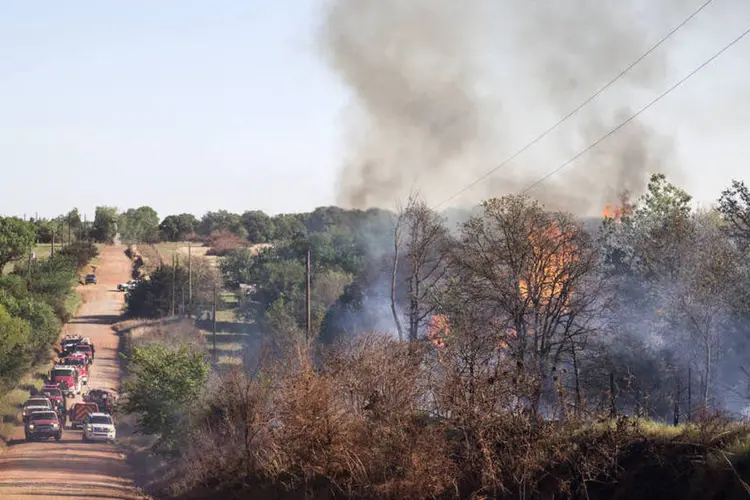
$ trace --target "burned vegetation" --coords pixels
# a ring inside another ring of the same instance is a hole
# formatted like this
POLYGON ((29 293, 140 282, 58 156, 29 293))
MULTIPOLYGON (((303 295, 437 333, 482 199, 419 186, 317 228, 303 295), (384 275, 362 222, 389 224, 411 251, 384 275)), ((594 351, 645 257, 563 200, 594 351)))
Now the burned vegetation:
MULTIPOLYGON (((488 200, 455 229, 415 196, 391 217, 390 230, 377 232, 382 237, 339 298, 315 326, 311 336, 297 334, 305 325, 293 294, 265 310, 269 316, 288 306, 291 314, 266 332, 265 348, 246 360, 245 366, 209 375, 200 397, 180 410, 190 417, 164 463, 171 470, 152 489, 175 498, 205 498, 220 493, 225 498, 447 498, 740 498, 746 495, 750 461, 744 417, 749 399, 745 355, 750 337, 746 294, 750 281, 741 230, 750 210, 746 188, 740 182, 725 192, 716 210, 692 210, 689 195, 660 175, 654 175, 644 196, 607 207, 595 224, 518 195, 488 200)), ((251 261, 281 271, 281 254, 266 253, 251 261)), ((312 266, 312 289, 330 272, 312 266)))

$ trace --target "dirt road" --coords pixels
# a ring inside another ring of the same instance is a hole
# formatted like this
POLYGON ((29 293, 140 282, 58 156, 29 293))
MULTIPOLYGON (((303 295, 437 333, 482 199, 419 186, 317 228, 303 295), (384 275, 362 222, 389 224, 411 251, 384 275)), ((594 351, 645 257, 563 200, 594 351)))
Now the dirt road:
MULTIPOLYGON (((139 498, 132 481, 133 475, 122 454, 115 445, 103 443, 84 443, 80 432, 66 428, 60 443, 53 440, 30 443, 24 441, 23 427, 18 427, 6 453, 0 457, 0 498, 5 499, 134 499, 139 498)), ((124 253, 124 245, 103 247, 97 270, 98 285, 78 286, 84 302, 75 319, 68 324, 65 333, 76 334, 91 338, 96 348, 95 362, 91 367, 89 387, 118 388, 119 371, 118 352, 118 338, 110 328, 119 318, 123 303, 123 294, 116 291, 116 284, 129 280, 131 265, 124 253)))

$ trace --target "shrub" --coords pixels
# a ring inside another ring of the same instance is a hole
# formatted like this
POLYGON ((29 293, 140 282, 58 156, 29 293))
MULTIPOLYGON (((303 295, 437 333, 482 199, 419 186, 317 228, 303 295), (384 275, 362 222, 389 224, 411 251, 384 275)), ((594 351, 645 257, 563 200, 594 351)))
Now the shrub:
POLYGON ((4 306, 0 304, 0 388, 4 392, 11 388, 13 384, 29 366, 31 358, 29 354, 30 325, 21 318, 11 316, 4 306))
POLYGON ((202 353, 191 349, 185 345, 168 346, 159 342, 152 342, 147 344, 132 347, 132 354, 129 358, 129 368, 136 377, 125 382, 123 387, 126 397, 122 408, 125 413, 138 415, 137 423, 139 432, 158 436, 157 449, 166 452, 172 452, 180 441, 179 437, 184 436, 188 421, 188 414, 205 384, 208 373, 208 365, 202 353))
POLYGON ((213 232, 209 235, 208 242, 209 249, 206 254, 208 255, 223 256, 232 250, 245 247, 247 246, 247 242, 232 232, 227 229, 222 229, 213 232))
POLYGON ((89 262, 99 254, 98 250, 95 244, 85 241, 77 241, 64 247, 57 252, 58 255, 66 257, 72 260, 72 261, 78 269, 85 267, 89 262))

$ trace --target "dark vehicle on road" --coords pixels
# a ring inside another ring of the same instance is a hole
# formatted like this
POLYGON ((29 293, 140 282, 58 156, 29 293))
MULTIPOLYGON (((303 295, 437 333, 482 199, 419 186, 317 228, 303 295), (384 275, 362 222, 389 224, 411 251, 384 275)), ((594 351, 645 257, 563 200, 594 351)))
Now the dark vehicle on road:
POLYGON ((85 277, 85 285, 93 284, 97 284, 97 278, 95 274, 87 274, 85 277))
POLYGON ((53 404, 63 424, 65 423, 67 411, 67 400, 57 384, 49 384, 42 387, 40 391, 40 395, 48 398, 53 404))
POLYGON ((85 394, 83 396, 83 400, 86 402, 96 403, 100 411, 110 414, 114 413, 116 398, 114 393, 105 389, 96 388, 90 390, 85 394))
POLYGON ((61 352, 60 357, 63 357, 68 354, 74 352, 75 346, 83 340, 80 335, 67 335, 61 340, 60 347, 61 352))
POLYGON ((61 441, 63 430, 63 425, 55 411, 48 410, 46 411, 36 411, 30 414, 24 429, 26 441, 33 441, 37 439, 54 437, 55 441, 61 441))
POLYGON ((22 417, 24 423, 26 422, 31 414, 36 411, 42 411, 47 410, 54 411, 55 408, 51 400, 45 397, 38 396, 30 398, 23 404, 22 417))

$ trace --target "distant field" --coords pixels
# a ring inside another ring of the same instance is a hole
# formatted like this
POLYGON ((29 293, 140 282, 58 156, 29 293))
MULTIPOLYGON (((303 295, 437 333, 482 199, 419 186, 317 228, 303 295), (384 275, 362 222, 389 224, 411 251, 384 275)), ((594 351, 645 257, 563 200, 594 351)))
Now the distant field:
MULTIPOLYGON (((33 250, 35 252, 36 258, 39 261, 45 260, 49 258, 51 254, 51 249, 52 245, 48 243, 36 245, 33 250)), ((3 270, 3 274, 6 274, 12 272, 14 268, 14 262, 10 262, 3 270)), ((91 265, 97 265, 100 257, 97 257, 91 261, 91 265)), ((100 244, 96 244, 96 246, 101 252, 101 248, 105 245, 100 244)), ((60 245, 56 243, 55 247, 56 251, 60 249, 60 245)))
MULTIPOLYGON (((217 311, 216 359, 219 370, 242 365, 248 349, 255 350, 260 343, 260 334, 255 324, 242 322, 237 319, 234 311, 225 309, 217 311)), ((209 352, 213 355, 213 340, 212 323, 209 319, 198 323, 200 331, 204 336, 208 345, 209 352)))
MULTIPOLYGON (((50 257, 51 249, 51 244, 39 244, 34 247, 33 251, 35 252, 37 260, 44 260, 50 257)), ((11 261, 3 270, 4 274, 10 273, 14 268, 15 263, 11 261)), ((59 245, 56 245, 56 248, 59 248, 59 245)))

